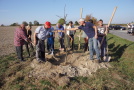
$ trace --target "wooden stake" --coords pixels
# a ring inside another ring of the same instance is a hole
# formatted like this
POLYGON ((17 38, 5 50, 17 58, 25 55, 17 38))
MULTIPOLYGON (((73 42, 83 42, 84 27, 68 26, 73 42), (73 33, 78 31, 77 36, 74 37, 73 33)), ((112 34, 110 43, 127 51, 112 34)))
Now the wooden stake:
MULTIPOLYGON (((80 29, 79 38, 78 50, 80 50, 80 46, 81 42, 80 43, 81 39, 81 31, 80 29)), ((80 11, 80 18, 82 18, 83 8, 81 8, 80 11)))

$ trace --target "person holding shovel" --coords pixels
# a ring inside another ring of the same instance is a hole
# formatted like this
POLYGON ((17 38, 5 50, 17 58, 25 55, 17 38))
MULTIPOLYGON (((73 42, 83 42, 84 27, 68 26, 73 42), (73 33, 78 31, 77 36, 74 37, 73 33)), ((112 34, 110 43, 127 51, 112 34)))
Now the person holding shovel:
POLYGON ((49 34, 49 32, 52 32, 53 28, 52 29, 51 24, 48 20, 47 22, 45 22, 43 26, 40 26, 36 28, 34 35, 34 45, 36 45, 36 57, 37 61, 42 62, 42 61, 45 62, 46 61, 45 58, 45 44, 44 40, 48 38, 49 34))
POLYGON ((68 29, 66 30, 76 30, 80 29, 84 31, 88 37, 88 43, 90 43, 89 46, 90 56, 90 60, 92 60, 98 63, 100 62, 100 58, 99 49, 97 43, 97 37, 98 39, 97 33, 97 29, 95 25, 90 22, 85 22, 83 18, 82 17, 79 21, 80 26, 78 28, 74 28, 68 29), (97 58, 96 56, 97 59, 95 61, 93 57, 93 53, 94 49, 96 53, 97 58))
MULTIPOLYGON (((26 57, 30 57, 30 53, 28 45, 28 42, 24 41, 24 44, 26 48, 26 50, 28 54, 28 56, 26 57)), ((26 29, 24 24, 19 25, 21 26, 22 30, 23 30, 26 37, 28 38, 27 31, 27 29, 26 29)))
MULTIPOLYGON (((32 37, 32 33, 31 28, 33 28, 29 25, 26 27, 27 31, 27 35, 28 39, 32 42, 31 35, 32 37)), ((34 48, 32 43, 27 43, 30 45, 30 49, 31 48, 33 53, 32 56, 34 55, 34 48)))
POLYGON ((97 31, 98 29, 98 39, 100 47, 100 52, 101 60, 103 60, 103 58, 105 55, 106 50, 106 46, 107 42, 106 41, 106 37, 105 37, 107 34, 108 29, 107 25, 103 25, 103 20, 100 19, 98 22, 97 31))

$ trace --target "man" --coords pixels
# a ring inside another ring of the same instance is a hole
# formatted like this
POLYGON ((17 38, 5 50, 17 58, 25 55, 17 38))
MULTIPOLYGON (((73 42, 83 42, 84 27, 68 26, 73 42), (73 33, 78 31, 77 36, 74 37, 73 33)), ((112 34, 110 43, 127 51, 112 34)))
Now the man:
POLYGON ((98 39, 100 46, 101 52, 100 50, 101 54, 101 60, 103 60, 104 54, 105 56, 106 48, 106 37, 105 36, 107 35, 108 27, 105 25, 103 25, 103 20, 100 19, 98 22, 97 31, 98 29, 98 39))
POLYGON ((45 22, 44 26, 40 26, 36 28, 34 35, 34 43, 36 46, 36 59, 40 62, 41 61, 45 61, 43 62, 47 61, 45 59, 45 44, 44 40, 48 37, 49 33, 50 32, 54 29, 52 28, 51 27, 51 23, 47 21, 48 22, 45 22))
POLYGON ((90 22, 85 22, 84 19, 80 19, 79 22, 80 26, 77 28, 72 28, 68 30, 76 30, 80 29, 84 31, 88 37, 88 43, 90 43, 89 46, 90 56, 90 60, 93 60, 93 51, 95 50, 97 58, 98 59, 94 61, 98 63, 100 62, 100 56, 98 47, 97 43, 97 39, 98 35, 97 37, 97 31, 96 26, 95 26, 90 22))
MULTIPOLYGON (((70 48, 70 41, 71 43, 71 50, 75 49, 74 48, 74 37, 75 31, 69 31, 68 29, 67 33, 68 37, 67 36, 68 44, 68 48, 70 48)), ((74 28, 73 22, 71 20, 69 23, 69 27, 68 25, 67 29, 74 28)))
MULTIPOLYGON (((60 49, 58 50, 64 50, 65 46, 64 48, 64 36, 65 36, 64 32, 58 32, 59 40, 60 45, 60 49)), ((64 31, 64 27, 59 23, 57 23, 56 30, 60 31, 64 31)))
POLYGON ((17 55, 19 60, 22 61, 24 61, 23 54, 23 49, 24 41, 29 41, 27 37, 26 37, 24 32, 22 28, 23 24, 20 26, 18 26, 20 27, 16 29, 14 35, 14 43, 16 50, 17 55))

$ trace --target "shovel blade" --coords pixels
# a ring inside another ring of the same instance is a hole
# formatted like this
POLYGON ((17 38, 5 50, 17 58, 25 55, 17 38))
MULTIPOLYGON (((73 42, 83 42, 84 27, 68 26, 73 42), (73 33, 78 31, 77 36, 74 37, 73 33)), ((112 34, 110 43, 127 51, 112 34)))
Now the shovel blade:
POLYGON ((104 61, 106 62, 110 62, 111 58, 111 56, 104 56, 104 61))

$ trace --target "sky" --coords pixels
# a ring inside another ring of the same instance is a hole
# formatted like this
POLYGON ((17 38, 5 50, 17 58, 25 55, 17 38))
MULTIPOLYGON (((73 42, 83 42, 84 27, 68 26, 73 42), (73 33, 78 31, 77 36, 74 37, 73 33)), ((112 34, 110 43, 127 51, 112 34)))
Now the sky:
POLYGON ((41 24, 42 24, 47 21, 49 21, 53 24, 57 23, 58 19, 59 21, 59 17, 57 17, 57 15, 63 18, 64 16, 64 7, 66 4, 66 9, 67 18, 66 20, 67 22, 72 21, 78 21, 80 18, 80 8, 84 8, 83 9, 82 17, 85 18, 87 14, 88 15, 91 15, 98 19, 97 20, 101 19, 103 20, 105 24, 107 24, 115 7, 117 6, 118 7, 117 9, 114 17, 112 23, 117 24, 122 24, 129 23, 133 21, 134 21, 134 0, 0 0, 0 24, 9 25, 13 23, 17 23, 21 24, 24 21, 29 22, 27 23, 32 22, 33 24, 34 20, 36 20, 41 24))

